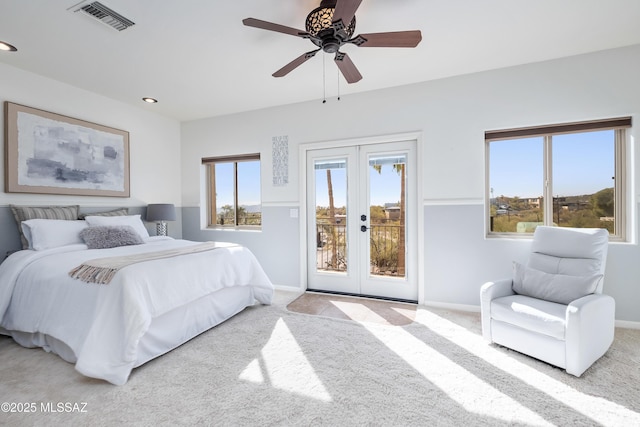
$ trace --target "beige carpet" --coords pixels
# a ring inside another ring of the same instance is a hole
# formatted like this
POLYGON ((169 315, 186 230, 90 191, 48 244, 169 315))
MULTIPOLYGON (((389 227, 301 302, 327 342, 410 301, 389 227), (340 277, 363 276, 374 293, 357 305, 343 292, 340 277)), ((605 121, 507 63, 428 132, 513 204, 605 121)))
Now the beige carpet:
POLYGON ((403 326, 413 322, 416 314, 417 305, 369 298, 353 297, 311 292, 306 292, 286 306, 288 310, 295 312, 363 322, 370 322, 388 325, 403 326))
POLYGON ((273 306, 254 306, 171 352, 135 370, 126 385, 116 386, 80 376, 69 363, 41 350, 20 348, 7 337, 0 338, 0 402, 36 405, 34 413, 0 412, 0 424, 13 426, 188 425, 245 426, 504 426, 511 425, 534 426, 640 426, 640 330, 618 330, 611 350, 580 378, 571 377, 561 370, 481 340, 479 314, 418 307, 414 323, 401 327, 293 313, 285 307, 299 295, 279 292, 273 306), (51 408, 82 409, 86 412, 51 412, 51 408))

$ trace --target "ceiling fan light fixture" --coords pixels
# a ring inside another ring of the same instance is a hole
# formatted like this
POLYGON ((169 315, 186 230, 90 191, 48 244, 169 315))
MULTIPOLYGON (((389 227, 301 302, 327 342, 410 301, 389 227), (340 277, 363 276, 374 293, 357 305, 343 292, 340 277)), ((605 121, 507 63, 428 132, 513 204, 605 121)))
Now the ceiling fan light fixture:
MULTIPOLYGON (((305 24, 306 32, 315 38, 321 38, 328 34, 333 34, 335 29, 336 30, 342 29, 334 27, 333 21, 333 17, 335 9, 335 0, 323 0, 320 6, 309 13, 306 19, 305 24)), ((355 31, 356 20, 354 16, 348 26, 344 28, 345 36, 344 40, 350 39, 353 35, 355 31)))
POLYGON ((318 37, 320 32, 332 27, 332 20, 333 14, 335 9, 333 7, 329 8, 320 6, 309 13, 306 19, 305 26, 306 31, 313 37, 318 37))

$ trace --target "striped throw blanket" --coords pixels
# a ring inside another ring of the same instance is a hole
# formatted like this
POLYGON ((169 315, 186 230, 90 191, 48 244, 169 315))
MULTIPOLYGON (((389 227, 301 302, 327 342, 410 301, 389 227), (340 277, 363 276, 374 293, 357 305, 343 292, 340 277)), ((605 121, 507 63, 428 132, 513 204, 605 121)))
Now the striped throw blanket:
POLYGON ((133 255, 110 257, 88 260, 83 263, 69 272, 69 274, 72 278, 81 280, 88 283, 107 284, 111 281, 114 275, 121 269, 132 264, 148 261, 208 251, 218 248, 215 242, 207 242, 203 243, 179 248, 133 255))

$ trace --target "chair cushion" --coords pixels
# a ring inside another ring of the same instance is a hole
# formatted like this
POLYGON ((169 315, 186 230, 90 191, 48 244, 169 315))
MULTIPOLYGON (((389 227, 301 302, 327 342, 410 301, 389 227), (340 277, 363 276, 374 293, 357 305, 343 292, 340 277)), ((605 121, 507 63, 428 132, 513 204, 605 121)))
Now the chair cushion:
POLYGON ((565 340, 566 310, 567 306, 562 304, 546 301, 522 295, 512 295, 505 297, 497 298, 491 301, 491 318, 495 320, 510 324, 515 326, 561 340, 565 340))
POLYGON ((535 229, 531 252, 534 253, 540 253, 563 258, 584 258, 602 260, 606 253, 608 242, 609 233, 606 229, 596 228, 575 228, 548 226, 540 226, 535 229))
POLYGON ((601 267, 602 263, 599 259, 579 258, 566 258, 538 253, 531 253, 527 265, 528 267, 548 273, 553 274, 560 274, 576 276, 594 275, 601 273, 601 267))
POLYGON ((524 295, 545 300, 562 304, 568 304, 575 300, 587 295, 594 293, 603 275, 599 274, 587 276, 578 276, 559 274, 551 274, 538 270, 524 266, 514 261, 513 266, 513 277, 512 288, 517 294, 524 295))

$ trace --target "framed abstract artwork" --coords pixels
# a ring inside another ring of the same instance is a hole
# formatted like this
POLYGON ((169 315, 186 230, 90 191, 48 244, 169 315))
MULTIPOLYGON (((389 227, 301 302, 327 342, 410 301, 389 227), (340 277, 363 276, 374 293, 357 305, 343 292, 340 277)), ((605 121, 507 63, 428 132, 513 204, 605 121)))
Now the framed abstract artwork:
POLYGON ((129 132, 5 101, 5 191, 9 193, 29 193, 100 196, 129 197, 129 132))

